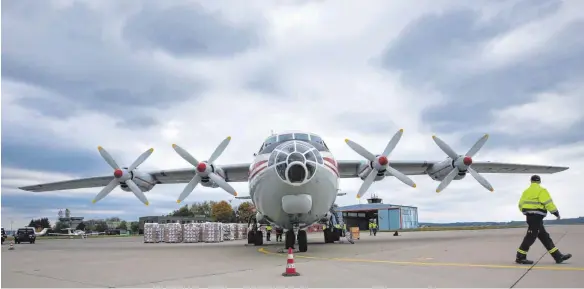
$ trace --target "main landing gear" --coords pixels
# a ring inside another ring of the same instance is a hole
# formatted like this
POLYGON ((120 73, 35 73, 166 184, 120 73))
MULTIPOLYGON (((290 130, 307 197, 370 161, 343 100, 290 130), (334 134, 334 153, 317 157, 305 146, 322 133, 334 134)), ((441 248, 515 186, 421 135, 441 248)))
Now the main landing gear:
POLYGON ((323 231, 324 235, 324 239, 325 243, 333 243, 340 240, 341 234, 341 230, 338 229, 331 226, 326 226, 328 227, 324 230, 323 231))
POLYGON ((296 227, 292 230, 288 230, 286 233, 285 239, 285 243, 286 249, 292 248, 294 249, 296 239, 298 242, 298 248, 299 252, 307 252, 307 232, 304 230, 300 230, 295 226, 296 227), (296 236, 295 231, 297 231, 297 239, 296 236))
POLYGON ((250 225, 253 221, 252 229, 248 231, 248 237, 247 235, 248 240, 248 244, 254 244, 254 246, 259 246, 263 245, 263 232, 260 230, 258 230, 259 228, 255 215, 253 215, 249 218, 248 223, 248 229, 250 225))

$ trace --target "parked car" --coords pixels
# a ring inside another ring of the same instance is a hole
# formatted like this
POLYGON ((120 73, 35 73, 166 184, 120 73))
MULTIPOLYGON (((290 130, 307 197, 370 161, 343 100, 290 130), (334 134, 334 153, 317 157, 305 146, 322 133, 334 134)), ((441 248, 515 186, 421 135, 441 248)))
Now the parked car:
POLYGON ((14 241, 16 244, 20 244, 22 242, 29 242, 30 244, 34 244, 36 240, 36 234, 33 228, 19 228, 14 236, 14 241))

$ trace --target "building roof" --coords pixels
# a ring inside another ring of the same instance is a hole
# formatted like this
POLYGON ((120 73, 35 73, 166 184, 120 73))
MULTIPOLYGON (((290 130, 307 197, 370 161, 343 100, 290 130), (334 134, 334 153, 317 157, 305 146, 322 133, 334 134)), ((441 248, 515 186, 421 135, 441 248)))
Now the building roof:
POLYGON ((404 206, 397 205, 378 203, 369 203, 367 204, 360 204, 345 206, 337 208, 337 211, 373 211, 385 209, 397 208, 402 207, 407 207, 414 208, 416 207, 404 206))

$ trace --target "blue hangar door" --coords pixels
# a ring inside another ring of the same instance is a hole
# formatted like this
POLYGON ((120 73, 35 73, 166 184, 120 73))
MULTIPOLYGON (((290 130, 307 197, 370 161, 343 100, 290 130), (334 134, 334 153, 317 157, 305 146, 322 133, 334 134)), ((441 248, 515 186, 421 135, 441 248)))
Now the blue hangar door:
POLYGON ((399 208, 395 208, 397 209, 383 209, 378 211, 378 226, 379 230, 396 230, 401 228, 400 223, 401 225, 400 218, 400 212, 399 208))

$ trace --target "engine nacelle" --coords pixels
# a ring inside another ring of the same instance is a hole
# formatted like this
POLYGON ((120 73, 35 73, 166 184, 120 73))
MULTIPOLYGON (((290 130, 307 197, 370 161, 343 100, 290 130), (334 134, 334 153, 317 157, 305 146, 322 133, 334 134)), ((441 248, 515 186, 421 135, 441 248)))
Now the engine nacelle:
MULTIPOLYGON (((448 158, 448 159, 444 161, 434 165, 427 169, 427 174, 434 180, 438 181, 442 181, 454 168, 454 163, 452 159, 448 158)), ((463 179, 466 175, 466 171, 462 172, 459 172, 458 175, 453 179, 455 180, 459 180, 463 179)))
MULTIPOLYGON (((365 179, 369 174, 372 171, 373 167, 371 162, 368 162, 360 166, 358 171, 360 172, 358 175, 361 180, 365 180, 365 179)), ((386 176, 385 175, 386 170, 382 170, 381 172, 380 170, 374 180, 375 181, 379 181, 383 180, 386 176)))
MULTIPOLYGON (((155 181, 150 174, 140 172, 136 170, 133 171, 135 172, 131 172, 132 176, 131 180, 132 179, 140 189, 143 192, 151 191, 156 184, 155 181)), ((131 190, 125 183, 121 183, 120 186, 122 190, 127 192, 131 192, 131 190)))
MULTIPOLYGON (((218 188, 219 186, 213 181, 210 178, 206 177, 202 177, 201 180, 200 184, 205 187, 214 188, 218 188)), ((215 173, 224 179, 225 179, 225 175, 224 171, 220 168, 216 168, 214 165, 210 164, 209 164, 211 168, 211 171, 215 173)))

